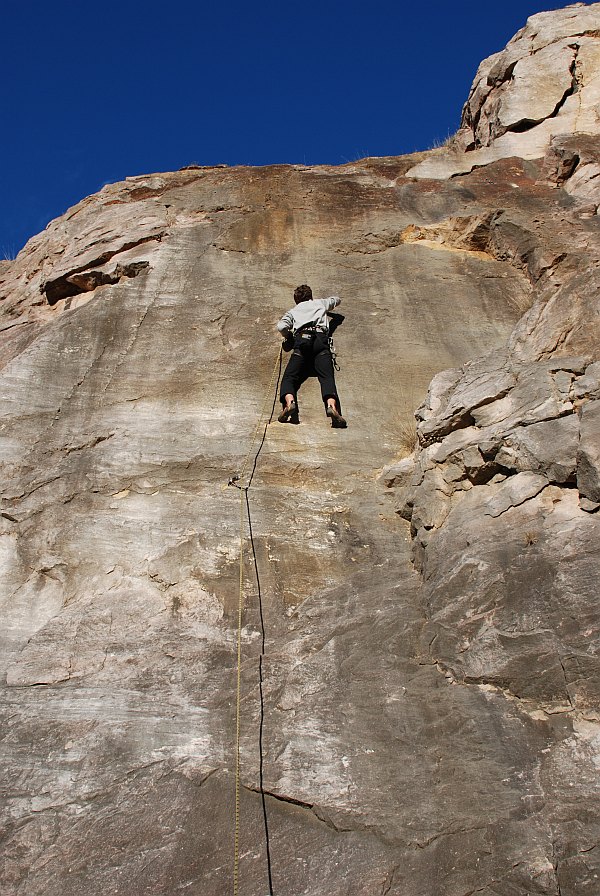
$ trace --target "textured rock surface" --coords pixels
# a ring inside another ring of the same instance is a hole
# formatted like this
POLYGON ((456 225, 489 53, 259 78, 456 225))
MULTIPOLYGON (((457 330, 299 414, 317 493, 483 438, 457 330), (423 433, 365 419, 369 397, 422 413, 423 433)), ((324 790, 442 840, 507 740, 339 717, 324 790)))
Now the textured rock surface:
POLYGON ((501 158, 516 156, 528 159, 541 158, 556 137, 570 133, 597 134, 600 117, 600 3, 576 4, 557 11, 540 13, 529 18, 525 27, 512 39, 504 50, 484 60, 479 68, 463 111, 460 129, 450 143, 450 150, 431 155, 411 169, 411 176, 428 178, 447 177, 464 173, 501 158))
MULTIPOLYGON (((527 896, 595 896, 599 889, 600 682, 598 624, 600 246, 594 180, 600 144, 592 131, 555 137, 536 159, 500 158, 459 178, 433 181, 413 176, 416 166, 456 158, 459 150, 361 162, 339 168, 196 169, 129 179, 85 200, 29 243, 13 263, 0 267, 2 318, 0 402, 2 624, 2 802, 0 882, 9 896, 199 892, 211 896, 232 891, 232 876, 239 493, 226 483, 241 467, 265 398, 278 343, 273 327, 298 282, 342 295, 346 319, 336 335, 347 432, 328 429, 314 383, 302 387, 301 426, 270 425, 251 492, 251 512, 266 621, 264 767, 275 893, 527 896), (413 456, 412 408, 423 401, 417 415, 419 447, 413 456)), ((258 764, 260 622, 252 563, 246 559, 243 649, 241 892, 268 892, 258 764)), ((539 58, 553 68, 546 97, 533 88, 519 40, 535 41, 530 26, 504 51, 521 73, 501 111, 480 95, 486 134, 554 101, 571 58, 564 27, 591 40, 598 4, 540 16, 539 58)), ((483 75, 498 63, 486 60, 478 73, 470 108, 483 75)))

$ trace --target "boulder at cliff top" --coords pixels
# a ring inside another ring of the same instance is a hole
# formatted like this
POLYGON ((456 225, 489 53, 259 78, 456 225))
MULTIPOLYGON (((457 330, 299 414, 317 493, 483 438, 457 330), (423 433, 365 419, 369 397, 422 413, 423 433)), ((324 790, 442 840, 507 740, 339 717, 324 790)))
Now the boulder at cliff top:
POLYGON ((598 39, 599 3, 586 5, 579 3, 561 10, 540 13, 529 18, 525 27, 512 39, 504 50, 484 60, 480 65, 464 108, 460 128, 446 151, 430 155, 410 170, 410 176, 429 178, 457 176, 498 159, 514 156, 527 159, 541 158, 555 136, 574 133, 597 135, 600 112, 600 43, 598 39))
MULTIPOLYGON (((2 888, 10 896, 198 892, 214 896, 232 891, 236 661, 240 492, 226 484, 243 467, 257 422, 271 411, 279 341, 274 327, 298 283, 309 282, 317 294, 340 294, 345 321, 335 334, 347 431, 330 429, 314 382, 302 387, 300 426, 270 424, 248 496, 265 626, 263 772, 274 893, 446 896, 592 896, 598 891, 600 722, 598 574, 600 258, 594 177, 600 144, 591 116, 583 135, 571 123, 534 155, 514 143, 512 157, 479 156, 505 140, 527 136, 513 125, 548 113, 571 73, 575 38, 590 92, 595 82, 600 3, 535 16, 503 53, 483 62, 467 105, 478 150, 458 148, 334 167, 201 168, 128 179, 84 200, 29 243, 13 263, 1 266, 0 446, 3 480, 0 524, 2 685, 2 888), (465 164, 461 178, 426 179, 421 172, 454 170, 465 164)), ((247 526, 243 592, 240 876, 242 893, 269 890, 260 798, 258 665, 263 634, 247 526)))

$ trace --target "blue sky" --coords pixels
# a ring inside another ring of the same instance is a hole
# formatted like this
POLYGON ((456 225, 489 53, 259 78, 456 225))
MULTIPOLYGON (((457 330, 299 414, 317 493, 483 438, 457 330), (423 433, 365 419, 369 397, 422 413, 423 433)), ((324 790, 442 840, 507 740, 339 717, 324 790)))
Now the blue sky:
POLYGON ((70 2, 4 0, 0 76, 4 132, 0 152, 0 258, 14 256, 28 238, 83 197, 130 175, 172 170, 187 164, 345 163, 367 155, 396 155, 430 147, 456 130, 463 104, 480 60, 501 49, 531 14, 567 4, 526 0, 510 0, 487 4, 463 0, 404 4, 402 0, 271 2, 206 3, 202 0, 70 2))

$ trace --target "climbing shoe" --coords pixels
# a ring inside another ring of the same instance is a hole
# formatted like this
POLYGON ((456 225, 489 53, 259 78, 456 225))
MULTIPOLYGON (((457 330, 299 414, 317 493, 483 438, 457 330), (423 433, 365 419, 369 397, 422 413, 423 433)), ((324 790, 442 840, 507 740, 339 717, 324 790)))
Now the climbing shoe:
POLYGON ((295 401, 292 401, 290 405, 284 407, 282 411, 278 417, 278 422, 282 423, 291 422, 297 422, 298 412, 297 407, 295 401))
POLYGON ((332 424, 332 428, 347 428, 347 422, 341 415, 335 407, 328 406, 326 410, 326 414, 331 420, 332 424))

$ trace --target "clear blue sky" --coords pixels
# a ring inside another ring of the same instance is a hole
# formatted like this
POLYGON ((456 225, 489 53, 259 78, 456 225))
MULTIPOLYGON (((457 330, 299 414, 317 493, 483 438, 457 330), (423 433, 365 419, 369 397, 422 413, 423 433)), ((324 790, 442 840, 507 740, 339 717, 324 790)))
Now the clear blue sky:
POLYGON ((129 175, 172 170, 187 164, 343 163, 368 155, 397 155, 429 147, 457 129, 463 103, 480 60, 501 49, 532 13, 567 5, 549 0, 503 0, 497 3, 383 0, 305 1, 301 3, 182 0, 104 0, 100 3, 4 0, 1 27, 0 78, 4 131, 0 147, 0 258, 13 256, 33 234, 86 195, 129 175))

